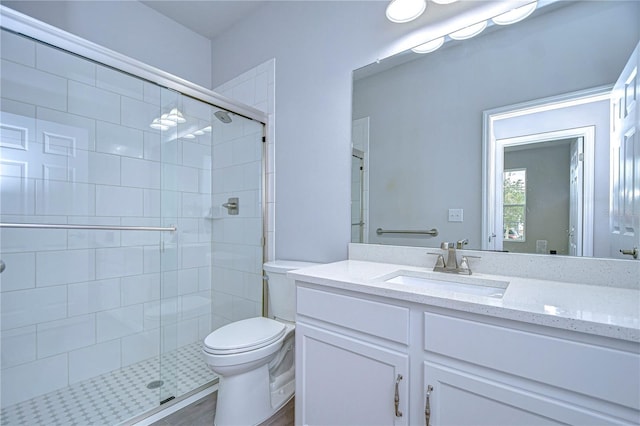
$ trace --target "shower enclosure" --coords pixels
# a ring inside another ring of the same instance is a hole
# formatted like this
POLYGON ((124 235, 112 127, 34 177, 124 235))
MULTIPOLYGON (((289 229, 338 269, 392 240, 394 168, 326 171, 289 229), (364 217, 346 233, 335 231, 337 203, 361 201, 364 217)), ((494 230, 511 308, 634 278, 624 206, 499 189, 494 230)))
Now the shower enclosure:
POLYGON ((144 78, 77 55, 3 28, 1 33, 0 176, 0 256, 1 424, 119 424, 200 389, 215 379, 202 360, 199 343, 212 330, 228 322, 262 314, 263 213, 263 123, 227 102, 224 109, 215 105, 215 97, 200 96, 188 86, 185 94, 161 77, 161 86, 143 66, 144 78))

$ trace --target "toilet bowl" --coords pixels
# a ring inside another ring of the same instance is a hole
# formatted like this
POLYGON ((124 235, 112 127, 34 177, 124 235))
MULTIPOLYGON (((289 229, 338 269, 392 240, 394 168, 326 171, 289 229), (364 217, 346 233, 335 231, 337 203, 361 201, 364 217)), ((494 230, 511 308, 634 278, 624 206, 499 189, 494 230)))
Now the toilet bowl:
POLYGON ((217 426, 240 425, 257 425, 270 417, 293 397, 295 385, 294 376, 295 285, 293 281, 286 278, 287 271, 313 265, 314 263, 290 261, 267 262, 264 267, 268 280, 270 314, 275 318, 256 317, 237 321, 219 328, 207 336, 203 343, 203 353, 206 363, 219 377, 218 394, 214 422, 217 426))

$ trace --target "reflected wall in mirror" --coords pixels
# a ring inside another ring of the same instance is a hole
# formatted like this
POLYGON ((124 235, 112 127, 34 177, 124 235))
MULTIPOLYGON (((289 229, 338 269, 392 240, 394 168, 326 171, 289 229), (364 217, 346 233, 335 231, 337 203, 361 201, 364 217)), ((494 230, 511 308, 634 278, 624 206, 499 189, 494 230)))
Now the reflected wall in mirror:
MULTIPOLYGON (((367 147, 358 147, 364 154, 364 178, 361 198, 364 204, 362 221, 352 216, 353 242, 438 247, 440 242, 468 239, 470 249, 493 248, 486 245, 489 237, 483 229, 482 219, 487 203, 483 181, 483 112, 593 88, 613 87, 640 38, 640 3, 635 1, 561 1, 540 8, 526 20, 510 26, 493 26, 476 38, 460 41, 449 41, 436 52, 421 55, 408 51, 355 71, 353 91, 353 121, 360 127, 366 121, 367 147), (375 233, 377 228, 403 230, 439 229, 439 236, 375 233)), ((609 129, 601 129, 594 136, 595 156, 605 155, 606 168, 595 173, 594 187, 604 187, 593 210, 599 225, 593 224, 594 252, 584 251, 584 255, 610 257, 609 244, 596 240, 596 236, 609 233, 609 129)), ((526 251, 569 254, 570 241, 555 242, 549 237, 531 235, 534 244, 526 251)), ((565 213, 557 225, 567 237, 571 231, 565 213)), ((544 222, 554 216, 553 211, 541 212, 544 222)), ((609 109, 606 101, 604 122, 609 123, 609 109)), ((512 250, 508 241, 501 249, 512 250)), ((540 220, 528 212, 530 221, 540 220)), ((503 228, 497 233, 502 243, 503 228)))

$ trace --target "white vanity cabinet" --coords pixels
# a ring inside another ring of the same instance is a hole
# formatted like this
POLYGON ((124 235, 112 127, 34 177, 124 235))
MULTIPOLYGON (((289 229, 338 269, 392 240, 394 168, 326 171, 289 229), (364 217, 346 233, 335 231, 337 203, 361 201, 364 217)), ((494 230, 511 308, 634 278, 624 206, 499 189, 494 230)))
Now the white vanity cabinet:
POLYGON ((296 425, 426 425, 425 407, 429 388, 430 426, 460 425, 523 426, 562 424, 587 425, 640 424, 640 347, 638 343, 440 307, 297 281, 296 375, 296 425))
POLYGON ((409 308, 303 287, 297 288, 296 349, 296 424, 311 425, 408 425, 408 399, 409 357, 406 350, 408 344, 409 308))
POLYGON ((585 337, 572 332, 559 333, 555 330, 536 326, 518 327, 511 322, 490 321, 486 323, 474 316, 463 318, 440 313, 426 312, 424 316, 424 334, 423 397, 426 403, 428 393, 431 426, 455 425, 558 425, 562 424, 591 425, 638 424, 640 420, 640 360, 636 345, 626 345, 600 339, 593 339, 595 343, 585 341, 585 337))

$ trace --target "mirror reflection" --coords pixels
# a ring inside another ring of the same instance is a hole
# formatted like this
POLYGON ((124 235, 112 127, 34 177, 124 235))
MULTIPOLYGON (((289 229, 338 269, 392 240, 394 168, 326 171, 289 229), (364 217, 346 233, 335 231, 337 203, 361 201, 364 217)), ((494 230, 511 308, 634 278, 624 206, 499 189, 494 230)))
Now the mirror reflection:
MULTIPOLYGON (((437 247, 441 241, 469 240, 468 249, 488 249, 518 252, 626 258, 612 244, 609 208, 611 203, 610 118, 610 93, 640 39, 640 3, 633 1, 556 2, 539 8, 524 21, 508 26, 491 26, 478 36, 465 40, 448 40, 435 52, 420 55, 410 50, 354 71, 353 104, 352 242, 437 247), (582 98, 593 94, 593 117, 571 107, 538 111, 534 107, 574 97, 582 98), (525 108, 534 109, 490 128, 487 117, 525 108), (520 194, 504 192, 519 187, 504 175, 526 169, 527 181, 520 190, 520 194), (438 235, 384 232, 400 230, 425 231, 437 228, 438 235), (591 150, 590 164, 584 162, 586 150, 591 150), (497 183, 490 191, 489 181, 497 183), (569 131, 578 127, 583 133, 569 131), (490 149, 496 150, 489 160, 490 149)), ((630 243, 639 239, 637 231, 630 243)))

